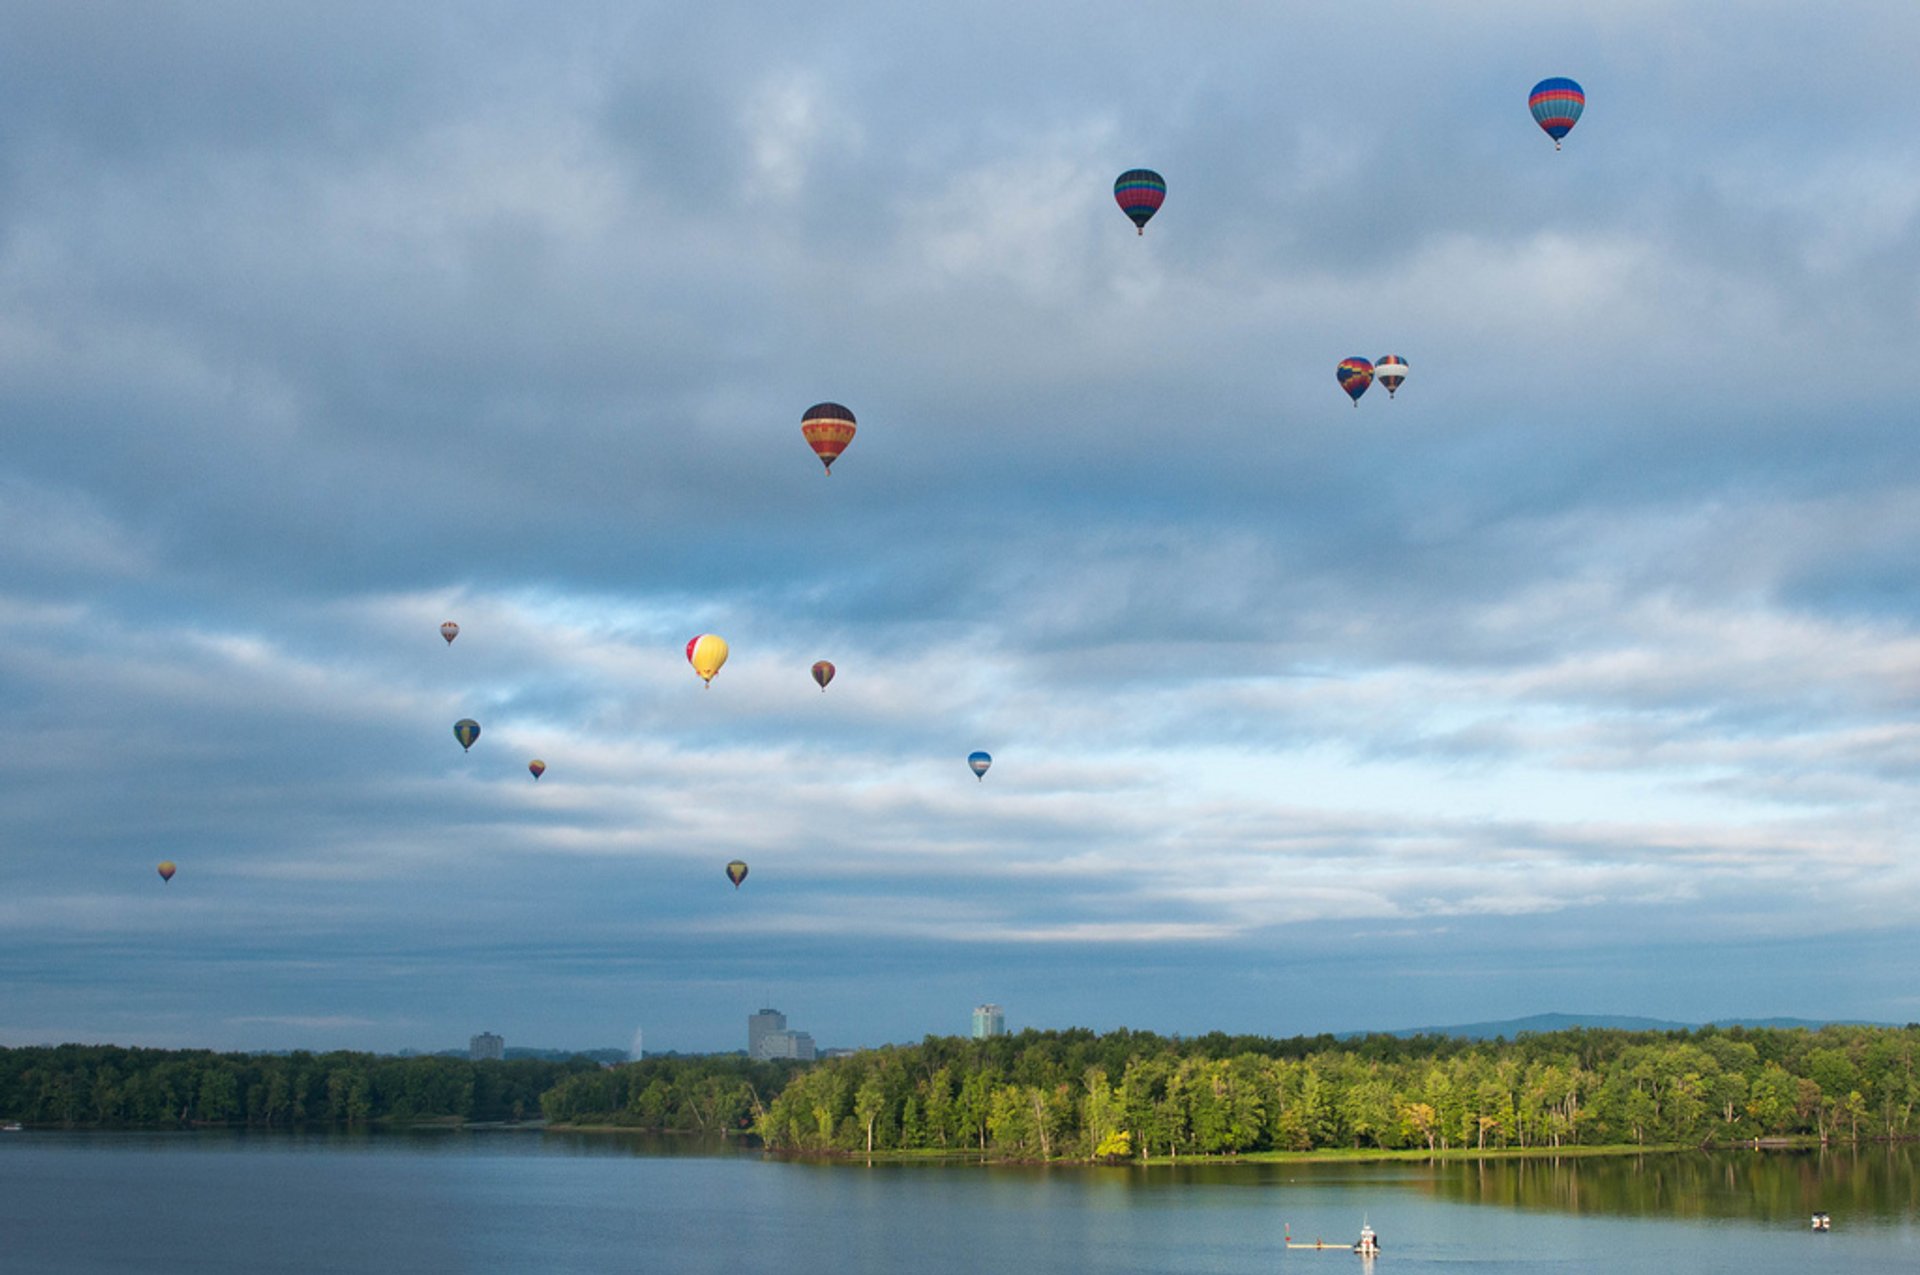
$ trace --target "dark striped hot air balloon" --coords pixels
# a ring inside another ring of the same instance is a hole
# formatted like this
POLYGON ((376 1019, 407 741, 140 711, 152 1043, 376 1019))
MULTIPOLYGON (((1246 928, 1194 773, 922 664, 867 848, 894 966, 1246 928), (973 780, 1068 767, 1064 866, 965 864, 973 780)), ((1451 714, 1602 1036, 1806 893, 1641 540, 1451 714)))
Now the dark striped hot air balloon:
POLYGON ((1166 194, 1166 183, 1159 173, 1145 169, 1133 169, 1123 173, 1115 182, 1114 197, 1120 208, 1136 225, 1138 234, 1144 235, 1144 226, 1163 205, 1166 194))
POLYGON ((1554 141, 1556 150, 1561 149, 1561 142, 1579 119, 1584 109, 1585 98, 1583 88, 1571 78, 1551 77, 1536 84, 1530 92, 1529 103, 1531 112, 1537 123, 1554 141))
POLYGON ((815 663, 812 667, 812 677, 824 692, 837 671, 831 662, 823 660, 815 663))
POLYGON ((748 874, 748 866, 743 860, 733 860, 726 866, 726 874, 737 890, 748 874))
POLYGON ((1351 357, 1342 360, 1337 366, 1336 377, 1342 389, 1349 394, 1356 407, 1359 399, 1366 391, 1374 379, 1374 365, 1363 357, 1351 357))
POLYGON ((1388 354, 1375 361, 1374 372, 1376 380, 1387 390, 1391 399, 1399 386, 1403 383, 1408 371, 1407 363, 1399 355, 1388 354))
POLYGON ((856 432, 856 425, 853 413, 843 405, 824 401, 808 409, 803 415, 802 429, 803 435, 830 474, 832 465, 852 440, 856 432))
POLYGON ((453 726, 453 732, 457 741, 461 743, 463 750, 469 750, 481 733, 480 725, 474 719, 461 719, 453 726))
POLYGON ((537 759, 529 761, 528 770, 537 782, 544 773, 547 768, 546 764, 543 760, 537 759))

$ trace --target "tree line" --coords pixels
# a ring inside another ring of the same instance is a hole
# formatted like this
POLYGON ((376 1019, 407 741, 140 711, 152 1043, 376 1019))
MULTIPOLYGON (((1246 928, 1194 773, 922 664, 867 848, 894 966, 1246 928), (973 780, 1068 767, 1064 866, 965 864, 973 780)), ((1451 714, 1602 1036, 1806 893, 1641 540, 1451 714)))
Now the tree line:
POLYGON ((539 1115, 541 1096, 571 1075, 601 1069, 589 1059, 474 1062, 448 1057, 395 1057, 355 1052, 252 1054, 71 1045, 0 1049, 0 1117, 36 1124, 169 1127, 211 1124, 280 1127, 436 1120, 511 1121, 539 1115))
POLYGON ((839 1153, 928 1150, 1027 1159, 1120 1159, 1349 1148, 1440 1151, 1735 1142, 1765 1137, 1846 1140, 1920 1136, 1920 1025, 1902 1028, 1720 1029, 1665 1033, 1586 1028, 1485 1043, 1445 1037, 1164 1037, 1145 1032, 1035 1031, 983 1041, 939 1036, 810 1064, 730 1055, 675 1056, 603 1068, 590 1060, 477 1062, 443 1057, 394 1058, 362 1053, 259 1055, 86 1046, 0 1049, 0 1116, 39 1124, 172 1126, 228 1123, 267 1127, 440 1119, 515 1120, 542 1114, 552 1122, 708 1133, 757 1133, 773 1150, 839 1153))
POLYGON ((1920 1087, 1920 1026, 1903 1028, 1741 1029, 1646 1033, 1591 1029, 1523 1036, 1514 1042, 1374 1036, 1345 1042, 1327 1036, 1280 1041, 1218 1034, 1183 1041, 1145 1033, 1033 1032, 983 1042, 941 1037, 824 1062, 792 1079, 755 1126, 770 1148, 806 1152, 946 1150, 1031 1159, 1169 1157, 1339 1148, 1453 1150, 1732 1142, 1775 1137, 1862 1138, 1915 1136, 1920 1087))

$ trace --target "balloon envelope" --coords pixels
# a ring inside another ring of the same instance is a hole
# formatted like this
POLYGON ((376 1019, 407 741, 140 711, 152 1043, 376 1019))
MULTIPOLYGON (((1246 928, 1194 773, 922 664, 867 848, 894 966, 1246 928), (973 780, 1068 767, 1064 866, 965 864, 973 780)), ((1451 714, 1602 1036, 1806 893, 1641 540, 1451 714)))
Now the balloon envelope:
POLYGON ((1399 386, 1403 383, 1408 371, 1407 363, 1399 356, 1388 354, 1375 361, 1374 374, 1379 383, 1388 390, 1391 399, 1399 386))
POLYGON ((1341 388, 1347 392, 1357 406, 1358 400, 1372 383, 1374 376, 1374 365, 1365 358, 1353 357, 1341 360, 1336 370, 1336 376, 1341 388))
POLYGON ((1123 173, 1115 182, 1114 197, 1120 208, 1135 223, 1138 234, 1143 234, 1145 225, 1163 205, 1166 193, 1166 183, 1159 173, 1145 169, 1134 169, 1123 173))
POLYGON ((835 666, 830 662, 822 660, 815 663, 812 667, 812 677, 824 692, 836 672, 835 666))
POLYGON ((832 464, 845 449, 856 433, 856 425, 853 413, 848 408, 836 403, 827 402, 814 405, 803 414, 802 431, 805 438, 825 467, 829 477, 832 464))
POLYGON ((1529 98, 1530 111, 1538 124, 1554 141, 1556 150, 1560 149, 1560 143, 1579 119, 1584 109, 1585 98, 1583 88, 1574 80, 1564 77, 1551 77, 1541 81, 1532 88, 1529 98))
POLYGON ((459 634, 460 627, 456 622, 446 621, 440 627, 440 632, 447 643, 451 644, 459 634))
POLYGON ((689 641, 686 651, 687 659, 704 683, 710 685, 712 679, 728 659, 729 647, 725 640, 716 635, 702 634, 689 641))
POLYGON ((969 755, 967 760, 970 768, 977 777, 983 779, 992 762, 991 755, 984 751, 975 751, 969 755))
POLYGON ((170 881, 176 873, 176 864, 171 861, 162 861, 157 866, 158 873, 164 881, 170 881))
POLYGON ((734 860, 727 865, 726 874, 737 890, 748 874, 748 866, 744 861, 734 860))
POLYGON ((547 767, 543 760, 535 759, 528 763, 528 768, 534 779, 538 781, 544 773, 547 767))
POLYGON ((481 729, 477 721, 470 719, 462 719, 454 725, 453 730, 455 737, 462 745, 464 750, 469 750, 481 733, 481 729))

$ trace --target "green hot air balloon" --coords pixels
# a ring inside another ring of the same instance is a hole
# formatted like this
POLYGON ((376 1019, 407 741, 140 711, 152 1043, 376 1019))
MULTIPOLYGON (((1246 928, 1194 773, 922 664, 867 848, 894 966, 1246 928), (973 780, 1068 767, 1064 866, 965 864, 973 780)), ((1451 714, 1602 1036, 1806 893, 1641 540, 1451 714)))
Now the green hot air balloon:
POLYGON ((481 727, 475 720, 468 718, 457 721, 453 728, 454 737, 461 743, 463 750, 469 750, 481 734, 481 727))

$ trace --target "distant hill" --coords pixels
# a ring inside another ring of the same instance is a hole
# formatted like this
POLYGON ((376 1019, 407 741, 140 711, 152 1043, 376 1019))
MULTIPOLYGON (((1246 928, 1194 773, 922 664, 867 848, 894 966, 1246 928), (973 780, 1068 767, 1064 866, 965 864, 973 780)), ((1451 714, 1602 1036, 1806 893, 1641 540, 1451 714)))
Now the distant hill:
MULTIPOLYGON (((1425 1035, 1453 1037, 1478 1040, 1513 1039, 1524 1033, 1540 1034, 1580 1028, 1596 1028, 1629 1031, 1690 1031, 1708 1025, 1625 1015, 1546 1013, 1513 1019, 1476 1023, 1391 1030, 1380 1034, 1404 1038, 1425 1035)), ((1814 1029, 1840 1021, 1849 1025, 1892 1026, 1886 1023, 1866 1023, 1859 1020, 1814 1020, 1785 1017, 1766 1018, 1729 1018, 1713 1020, 1712 1025, 1723 1027, 1739 1026, 1753 1028, 1814 1029)), ((1339 1033, 1342 1039, 1369 1034, 1365 1032, 1339 1033)))

